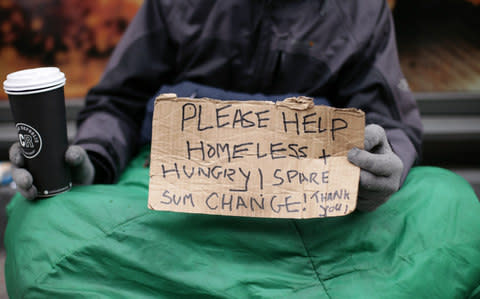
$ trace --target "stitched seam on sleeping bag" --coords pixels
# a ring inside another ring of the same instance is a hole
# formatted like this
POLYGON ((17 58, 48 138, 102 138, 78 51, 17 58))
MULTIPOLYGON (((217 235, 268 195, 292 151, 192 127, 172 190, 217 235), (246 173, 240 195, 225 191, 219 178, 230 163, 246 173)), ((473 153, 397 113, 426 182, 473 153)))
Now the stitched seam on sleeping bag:
MULTIPOLYGON (((84 241, 88 242, 93 240, 104 239, 112 235, 118 229, 124 226, 128 225, 132 222, 143 217, 147 216, 153 212, 148 210, 147 212, 129 219, 122 223, 118 224, 113 227, 108 231, 106 231, 99 235, 90 239, 84 241)), ((43 273, 39 274, 34 280, 36 282, 43 280, 47 276, 56 271, 57 265, 61 264, 63 260, 75 254, 78 250, 78 248, 73 248, 75 249, 70 250, 64 254, 54 262, 52 266, 50 271, 43 273)), ((23 292, 21 298, 23 298, 25 294, 23 292)), ((23 291, 26 292, 27 290, 23 291)))
POLYGON ((332 298, 328 292, 326 287, 319 274, 315 266, 312 258, 308 249, 306 245, 303 237, 297 225, 296 221, 292 219, 293 220, 290 220, 294 227, 295 231, 297 234, 305 251, 306 255, 308 258, 313 271, 314 271, 316 277, 323 289, 325 293, 330 299, 332 298))
MULTIPOLYGON (((119 229, 129 225, 133 223, 137 220, 142 218, 151 216, 152 214, 157 213, 154 211, 147 211, 146 213, 139 215, 113 227, 112 229, 107 232, 105 232, 101 235, 84 241, 89 242, 95 240, 99 240, 99 239, 103 240, 109 238, 112 234, 116 233, 119 229)), ((85 248, 83 247, 71 250, 67 253, 61 256, 52 266, 50 271, 40 274, 33 280, 37 283, 46 279, 48 279, 48 276, 56 271, 59 265, 64 261, 70 257, 77 255, 78 252, 82 252, 78 250, 85 248)), ((209 294, 214 298, 218 297, 221 298, 225 298, 232 295, 221 292, 215 291, 215 295, 209 294)), ((23 295, 19 298, 24 298, 26 293, 28 289, 21 294, 23 295)), ((181 286, 185 288, 189 286, 183 285, 181 286)), ((195 290, 195 288, 189 287, 190 289, 195 290)), ((87 247, 91 245, 89 244, 87 247)))

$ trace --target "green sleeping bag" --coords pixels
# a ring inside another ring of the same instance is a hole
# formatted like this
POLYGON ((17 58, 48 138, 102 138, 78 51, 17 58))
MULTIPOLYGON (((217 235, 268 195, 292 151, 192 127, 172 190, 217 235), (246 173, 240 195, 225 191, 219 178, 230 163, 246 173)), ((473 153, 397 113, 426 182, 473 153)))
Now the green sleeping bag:
POLYGON ((308 220, 262 219, 148 211, 147 204, 149 169, 142 167, 150 152, 144 151, 131 162, 118 184, 75 187, 69 192, 44 200, 29 202, 17 194, 7 208, 9 216, 5 239, 7 254, 5 269, 9 298, 331 298, 480 298, 480 204, 470 185, 462 178, 447 170, 430 167, 413 167, 404 185, 387 203, 372 213, 355 212, 343 217, 308 220))

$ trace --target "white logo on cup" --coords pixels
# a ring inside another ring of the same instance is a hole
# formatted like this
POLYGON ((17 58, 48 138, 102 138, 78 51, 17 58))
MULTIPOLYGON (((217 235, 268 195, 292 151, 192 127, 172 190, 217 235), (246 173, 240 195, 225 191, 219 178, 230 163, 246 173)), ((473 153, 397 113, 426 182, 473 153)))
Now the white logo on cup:
POLYGON ((40 135, 37 130, 30 126, 26 124, 22 123, 17 123, 16 126, 18 132, 18 136, 19 140, 21 146, 25 157, 30 159, 36 157, 40 152, 42 148, 42 140, 40 135))

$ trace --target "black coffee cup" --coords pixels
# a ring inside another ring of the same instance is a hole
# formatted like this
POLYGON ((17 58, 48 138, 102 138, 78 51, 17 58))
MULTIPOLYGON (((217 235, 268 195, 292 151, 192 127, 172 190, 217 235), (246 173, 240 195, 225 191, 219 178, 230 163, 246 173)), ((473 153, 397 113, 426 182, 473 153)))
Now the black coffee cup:
POLYGON ((11 110, 16 126, 19 140, 25 159, 25 167, 32 175, 34 184, 38 191, 38 197, 49 197, 69 190, 72 186, 70 172, 65 161, 65 153, 68 147, 68 142, 65 111, 64 87, 66 80, 64 75, 56 66, 23 70, 9 74, 3 84, 5 91, 8 95, 11 110))

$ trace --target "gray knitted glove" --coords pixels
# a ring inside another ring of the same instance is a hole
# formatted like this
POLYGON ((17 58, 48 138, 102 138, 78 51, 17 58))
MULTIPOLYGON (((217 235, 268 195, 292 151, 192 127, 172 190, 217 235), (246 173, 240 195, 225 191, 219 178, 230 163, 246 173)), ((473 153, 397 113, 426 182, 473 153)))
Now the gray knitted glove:
POLYGON ((400 185, 403 168, 403 164, 400 158, 393 152, 383 128, 378 125, 372 124, 366 126, 365 133, 364 150, 354 148, 348 152, 348 160, 352 163, 361 168, 357 209, 361 211, 373 211, 388 200, 391 195, 399 189, 400 185))
MULTIPOLYGON (((92 184, 95 172, 94 168, 85 150, 81 146, 74 145, 69 146, 65 154, 65 162, 71 167, 72 183, 78 185, 87 185, 92 184)), ((33 184, 33 179, 31 174, 26 169, 22 168, 24 165, 24 158, 19 143, 15 143, 10 147, 9 154, 9 158, 11 162, 15 167, 12 173, 12 177, 17 186, 17 190, 26 198, 31 200, 37 198, 37 189, 33 184)), ((48 170, 46 170, 44 175, 48 175, 48 170)))

